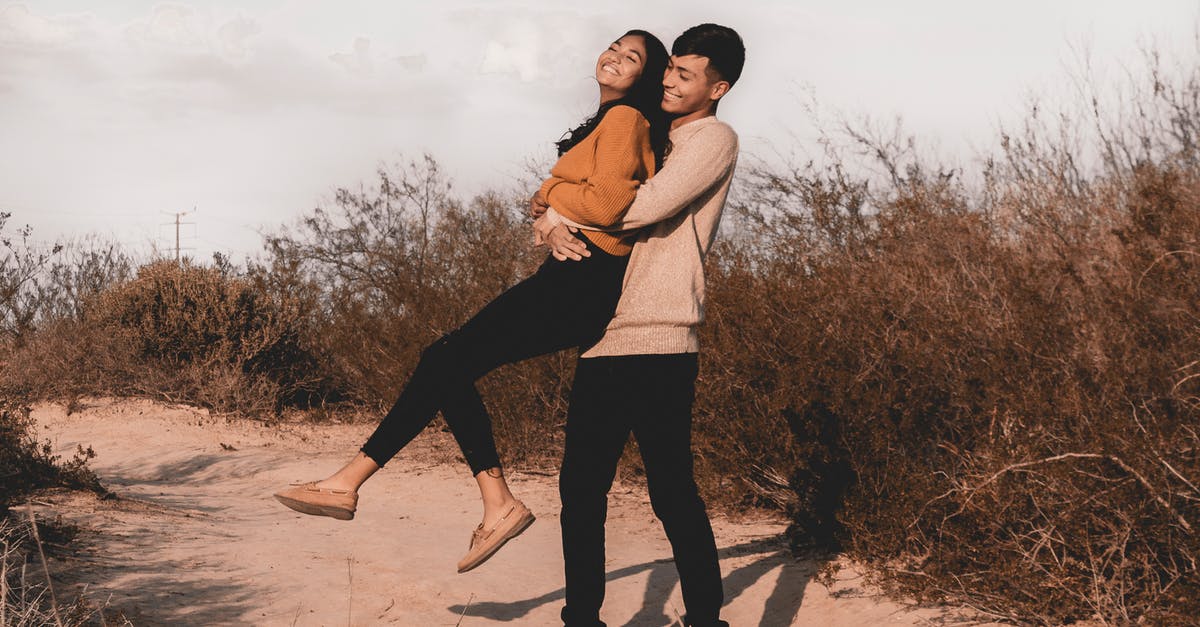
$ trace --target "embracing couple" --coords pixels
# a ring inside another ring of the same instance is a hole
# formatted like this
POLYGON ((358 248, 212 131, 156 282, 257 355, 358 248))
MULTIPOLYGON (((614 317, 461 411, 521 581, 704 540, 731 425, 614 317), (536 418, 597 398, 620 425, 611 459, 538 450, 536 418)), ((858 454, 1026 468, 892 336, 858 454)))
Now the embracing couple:
POLYGON ((735 132, 714 116, 719 102, 741 75, 745 47, 735 30, 711 23, 689 28, 674 41, 669 55, 659 39, 644 30, 630 30, 599 55, 594 73, 601 93, 597 112, 557 142, 560 158, 530 203, 537 241, 548 244, 551 254, 534 274, 497 297, 466 323, 427 346, 400 397, 355 458, 322 481, 292 485, 274 496, 295 511, 347 520, 354 517, 360 487, 441 412, 473 472, 483 500, 483 516, 457 569, 463 573, 480 565, 534 521, 533 513, 509 491, 495 445, 490 420, 474 381, 500 365, 568 348, 580 350, 567 418, 565 452, 560 476, 561 516, 566 592, 562 618, 567 626, 598 626, 605 585, 604 550, 607 497, 624 446, 632 432, 643 458, 651 503, 671 543, 689 626, 718 626, 723 593, 714 536, 693 476, 691 426, 699 347, 697 329, 704 315, 704 258, 714 238, 733 174, 738 148, 735 132))

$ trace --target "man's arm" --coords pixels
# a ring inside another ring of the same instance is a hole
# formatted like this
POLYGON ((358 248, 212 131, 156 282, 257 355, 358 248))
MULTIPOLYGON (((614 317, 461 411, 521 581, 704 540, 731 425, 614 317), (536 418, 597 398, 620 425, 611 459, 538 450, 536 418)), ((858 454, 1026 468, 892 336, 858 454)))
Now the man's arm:
POLYGON ((653 224, 674 216, 726 175, 735 162, 738 150, 737 136, 725 125, 713 125, 700 131, 679 149, 673 149, 661 171, 641 185, 633 203, 618 222, 608 225, 590 222, 560 207, 553 207, 546 215, 553 213, 565 223, 608 232, 634 230, 653 224))

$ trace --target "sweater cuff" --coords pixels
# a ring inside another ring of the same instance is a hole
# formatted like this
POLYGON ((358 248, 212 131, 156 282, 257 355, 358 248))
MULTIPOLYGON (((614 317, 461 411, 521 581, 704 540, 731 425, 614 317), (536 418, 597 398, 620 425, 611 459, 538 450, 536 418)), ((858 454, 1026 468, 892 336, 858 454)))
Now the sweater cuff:
POLYGON ((564 179, 553 176, 543 182, 538 192, 547 203, 549 203, 549 194, 551 189, 560 183, 564 182, 564 179))
POLYGON ((566 222, 575 226, 578 226, 564 219, 553 206, 547 208, 546 212, 544 216, 551 228, 557 226, 566 222))

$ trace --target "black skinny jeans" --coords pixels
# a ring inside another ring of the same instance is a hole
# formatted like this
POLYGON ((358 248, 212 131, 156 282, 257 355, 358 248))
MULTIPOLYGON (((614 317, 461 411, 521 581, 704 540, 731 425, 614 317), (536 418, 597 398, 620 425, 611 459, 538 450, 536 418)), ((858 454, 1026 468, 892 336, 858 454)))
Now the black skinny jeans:
POLYGON ((698 365, 697 354, 671 354, 588 358, 578 360, 568 413, 565 450, 560 479, 562 537, 566 580, 565 605, 560 616, 568 627, 603 627, 599 615, 605 591, 605 525, 608 495, 623 448, 632 432, 642 454, 651 504, 671 544, 686 611, 685 624, 707 627, 726 624, 719 620, 723 591, 716 547, 707 513, 694 481, 691 442, 692 409, 698 365))
POLYGON ((360 450, 382 467, 441 411, 474 474, 500 465, 490 420, 474 381, 501 365, 572 347, 588 347, 599 339, 613 315, 620 293, 628 257, 610 255, 584 239, 592 255, 580 261, 558 261, 549 256, 536 273, 498 296, 462 326, 427 347, 398 400, 360 450))

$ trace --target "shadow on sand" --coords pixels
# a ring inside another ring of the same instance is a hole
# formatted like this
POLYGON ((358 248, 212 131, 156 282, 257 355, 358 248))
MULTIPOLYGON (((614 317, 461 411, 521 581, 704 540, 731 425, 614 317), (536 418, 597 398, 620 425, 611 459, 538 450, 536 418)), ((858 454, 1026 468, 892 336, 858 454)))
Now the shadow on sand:
MULTIPOLYGON (((127 613, 126 617, 136 625, 229 624, 244 622, 244 615, 259 593, 235 578, 192 577, 192 572, 210 568, 195 556, 178 558, 156 558, 165 533, 159 525, 109 524, 82 532, 72 547, 71 556, 62 561, 54 578, 68 590, 80 592, 90 589, 91 602, 127 613), (118 589, 111 597, 96 595, 95 590, 118 589), (212 603, 196 603, 201 599, 213 599, 212 603)), ((123 498, 117 506, 139 508, 140 502, 123 498)), ((212 542, 232 539, 232 535, 213 534, 212 542)), ((162 516, 164 509, 154 506, 157 515, 162 516)))
MULTIPOLYGON (((724 559, 757 554, 757 559, 730 572, 723 579, 726 606, 769 573, 778 569, 779 574, 772 591, 764 605, 759 627, 774 627, 790 624, 800 607, 805 587, 817 571, 818 564, 811 561, 798 561, 792 557, 784 539, 771 537, 719 549, 719 558, 724 559)), ((671 593, 679 580, 673 560, 664 559, 621 568, 607 573, 607 581, 612 581, 649 572, 642 608, 626 623, 626 627, 660 627, 677 623, 676 608, 668 607, 671 593)), ((512 602, 481 601, 469 605, 452 605, 447 609, 455 614, 501 621, 517 621, 528 615, 533 609, 552 603, 561 603, 566 595, 564 589, 560 588, 536 597, 512 602)))
POLYGON ((105 514, 91 518, 60 563, 54 578, 77 593, 88 589, 91 601, 126 613, 126 618, 138 625, 180 625, 245 624, 247 612, 261 602, 261 589, 246 583, 244 573, 230 572, 210 555, 210 548, 238 541, 240 521, 227 517, 229 506, 202 506, 194 495, 232 477, 251 476, 269 470, 272 461, 228 455, 199 454, 179 460, 155 464, 139 459, 105 468, 100 474, 104 485, 123 494, 94 507, 105 514), (98 590, 114 590, 111 597, 96 595, 98 590), (163 552, 166 544, 177 544, 176 551, 163 552))

